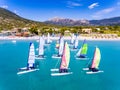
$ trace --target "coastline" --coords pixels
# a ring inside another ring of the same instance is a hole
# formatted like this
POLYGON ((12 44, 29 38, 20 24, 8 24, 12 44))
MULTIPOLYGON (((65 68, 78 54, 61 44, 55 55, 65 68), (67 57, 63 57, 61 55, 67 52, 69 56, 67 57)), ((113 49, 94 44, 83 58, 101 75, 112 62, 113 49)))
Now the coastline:
MULTIPOLYGON (((0 37, 0 40, 38 40, 39 38, 39 36, 27 37, 19 37, 13 36, 15 37, 11 36, 13 37, 5 36, 7 37, 0 37)), ((114 41, 119 40, 120 40, 120 37, 114 38, 99 38, 87 37, 79 36, 78 39, 80 40, 84 40, 84 39, 92 41, 91 40, 99 41, 97 40, 104 41, 111 41, 116 40, 114 41)), ((66 40, 70 40, 72 38, 69 36, 64 36, 65 41, 66 40)), ((51 40, 58 40, 60 38, 58 37, 50 37, 51 40)), ((45 38, 46 40, 46 37, 45 38)))

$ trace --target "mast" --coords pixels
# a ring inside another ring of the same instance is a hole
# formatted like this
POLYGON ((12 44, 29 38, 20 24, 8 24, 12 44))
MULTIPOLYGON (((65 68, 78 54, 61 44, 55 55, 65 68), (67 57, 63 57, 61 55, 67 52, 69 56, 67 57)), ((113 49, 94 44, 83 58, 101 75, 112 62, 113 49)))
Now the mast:
POLYGON ((64 49, 62 58, 60 66, 60 69, 68 69, 69 64, 70 60, 70 50, 68 45, 67 42, 66 42, 64 46, 64 49))
POLYGON ((91 68, 98 68, 100 61, 101 57, 100 50, 97 46, 94 53, 94 56, 92 62, 91 68))
POLYGON ((33 43, 30 43, 29 53, 28 60, 28 67, 27 65, 28 69, 30 67, 34 67, 35 60, 35 56, 34 45, 33 43))

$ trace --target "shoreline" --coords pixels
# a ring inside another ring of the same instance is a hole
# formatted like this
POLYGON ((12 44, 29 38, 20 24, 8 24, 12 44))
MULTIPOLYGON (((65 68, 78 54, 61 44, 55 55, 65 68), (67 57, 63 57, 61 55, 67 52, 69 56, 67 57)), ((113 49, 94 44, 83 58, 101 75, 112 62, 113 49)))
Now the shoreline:
MULTIPOLYGON (((113 41, 120 40, 120 37, 114 38, 99 38, 85 37, 80 36, 79 35, 78 40, 84 40, 84 39, 88 40, 92 41, 90 40, 97 41, 112 41, 115 40, 113 41)), ((0 40, 38 40, 39 38, 39 36, 27 37, 18 37, 14 36, 16 37, 0 37, 0 40)), ((66 40, 70 40, 72 38, 69 36, 64 36, 65 41, 66 40)), ((58 37, 50 37, 51 40, 58 40, 60 38, 58 37)), ((45 38, 46 40, 46 37, 45 38)))

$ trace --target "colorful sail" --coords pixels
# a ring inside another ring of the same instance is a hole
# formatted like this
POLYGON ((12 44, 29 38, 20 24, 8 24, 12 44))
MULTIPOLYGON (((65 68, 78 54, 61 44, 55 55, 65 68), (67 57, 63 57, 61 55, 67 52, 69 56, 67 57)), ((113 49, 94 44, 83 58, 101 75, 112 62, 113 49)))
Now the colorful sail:
POLYGON ((64 48, 63 54, 61 62, 60 69, 68 69, 69 64, 70 60, 70 50, 68 45, 66 41, 64 48))
POLYGON ((100 50, 97 46, 94 53, 94 56, 92 62, 91 68, 96 68, 97 69, 99 65, 101 58, 100 50))
POLYGON ((44 55, 44 41, 43 37, 40 37, 39 40, 39 51, 38 55, 44 55))
POLYGON ((30 67, 34 67, 35 59, 35 55, 34 44, 32 43, 30 43, 29 53, 28 62, 28 67, 27 65, 28 69, 30 67))
POLYGON ((87 53, 88 49, 88 46, 85 39, 82 46, 83 47, 81 47, 76 55, 77 56, 81 56, 85 57, 87 53))
POLYGON ((63 53, 64 43, 64 39, 65 38, 61 37, 59 43, 60 41, 59 50, 59 55, 62 55, 63 53))
POLYGON ((85 39, 82 47, 81 50, 81 55, 86 55, 87 53, 88 47, 88 43, 87 45, 86 41, 85 39))

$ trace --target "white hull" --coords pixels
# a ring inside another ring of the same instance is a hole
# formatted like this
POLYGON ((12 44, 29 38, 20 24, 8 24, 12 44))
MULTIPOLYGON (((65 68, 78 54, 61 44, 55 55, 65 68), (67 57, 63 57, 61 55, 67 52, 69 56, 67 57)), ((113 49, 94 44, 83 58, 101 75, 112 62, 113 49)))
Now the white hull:
POLYGON ((51 69, 51 72, 58 71, 60 70, 56 68, 55 69, 51 69))
POLYGON ((16 40, 12 40, 13 43, 16 43, 16 40))
POLYGON ((44 57, 38 57, 38 54, 37 56, 36 54, 35 59, 45 59, 45 55, 44 57))
POLYGON ((77 60, 89 60, 89 58, 80 58, 76 57, 77 60))
POLYGON ((73 73, 71 72, 67 72, 65 73, 52 73, 51 76, 58 76, 69 75, 73 73))
POLYGON ((99 71, 95 72, 89 71, 85 73, 88 74, 95 74, 105 72, 103 71, 99 71))
POLYGON ((29 70, 21 71, 17 73, 18 75, 27 73, 39 70, 40 69, 33 69, 29 70))
POLYGON ((44 58, 40 57, 35 57, 35 59, 46 59, 43 57, 44 58))
POLYGON ((58 55, 53 55, 52 58, 56 58, 60 59, 61 57, 56 56, 58 55))
MULTIPOLYGON (((53 68, 55 69, 51 69, 51 72, 59 71, 59 69, 57 68, 53 68)), ((70 70, 70 68, 67 69, 70 70)))
POLYGON ((88 70, 90 69, 88 68, 83 68, 83 70, 87 71, 88 70))

